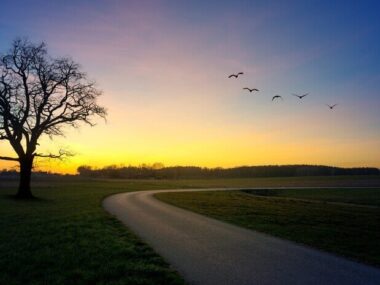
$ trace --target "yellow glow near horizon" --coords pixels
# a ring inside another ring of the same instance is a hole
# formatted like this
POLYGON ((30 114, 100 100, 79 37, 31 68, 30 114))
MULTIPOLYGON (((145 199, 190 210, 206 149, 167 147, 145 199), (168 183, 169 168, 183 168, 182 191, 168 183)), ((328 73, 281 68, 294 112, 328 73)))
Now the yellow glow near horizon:
MULTIPOLYGON (((54 153, 60 148, 65 148, 77 154, 66 161, 38 160, 36 169, 64 173, 76 173, 77 166, 84 165, 101 167, 113 164, 120 165, 138 165, 144 163, 151 164, 159 161, 166 166, 187 165, 210 167, 229 167, 245 165, 292 164, 319 164, 348 167, 355 166, 369 166, 380 167, 380 139, 376 135, 358 138, 350 132, 355 128, 355 134, 360 134, 365 121, 347 122, 345 118, 356 115, 349 110, 332 112, 313 103, 306 105, 310 119, 304 120, 304 111, 289 113, 286 117, 276 111, 287 107, 283 105, 274 105, 265 98, 259 98, 255 113, 243 108, 241 114, 229 113, 225 106, 237 99, 229 94, 216 98, 212 89, 209 96, 195 95, 196 89, 183 92, 180 96, 167 90, 165 98, 150 104, 151 98, 145 99, 147 103, 141 101, 124 103, 121 94, 104 93, 101 103, 107 107, 109 111, 107 122, 99 120, 94 128, 84 125, 78 129, 67 129, 66 137, 57 137, 52 140, 46 137, 41 140, 39 152, 54 153)), ((12 154, 11 148, 4 143, 0 144, 2 153, 12 154)), ((0 162, 0 167, 12 167, 14 163, 0 162)), ((157 90, 160 94, 165 91, 157 90)))
MULTIPOLYGON (((60 147, 65 147, 76 153, 76 156, 63 162, 51 160, 38 160, 36 169, 64 173, 76 173, 77 166, 88 165, 95 167, 101 167, 113 164, 120 165, 138 165, 144 163, 150 164, 161 161, 165 166, 184 165, 190 165, 210 167, 230 167, 244 165, 294 164, 320 164, 349 167, 354 166, 379 166, 380 149, 375 146, 379 145, 379 140, 357 141, 349 141, 325 138, 320 138, 309 133, 307 128, 299 135, 303 135, 303 139, 293 139, 294 133, 290 129, 282 131, 259 131, 254 128, 243 125, 239 127, 220 125, 216 122, 203 125, 194 125, 184 121, 178 126, 177 122, 161 122, 152 118, 147 119, 145 123, 137 126, 133 119, 122 121, 120 115, 113 113, 108 123, 99 122, 98 126, 91 128, 85 126, 78 130, 70 130, 65 138, 56 138, 53 142, 46 138, 41 143, 41 150, 52 152, 60 147)), ((2 166, 13 165, 9 163, 2 166)))

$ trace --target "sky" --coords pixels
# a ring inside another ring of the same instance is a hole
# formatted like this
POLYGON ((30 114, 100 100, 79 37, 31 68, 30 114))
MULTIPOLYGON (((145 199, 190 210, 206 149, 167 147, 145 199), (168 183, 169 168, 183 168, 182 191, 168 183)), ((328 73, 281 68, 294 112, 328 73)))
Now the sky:
MULTIPOLYGON (((66 161, 38 160, 35 169, 75 174, 77 166, 136 165, 160 162, 167 166, 176 165, 192 165, 208 167, 228 167, 244 165, 293 164, 321 164, 347 167, 358 166, 380 167, 380 20, 378 14, 380 3, 376 1, 162 1, 81 0, 73 1, 25 0, 1 0, 3 14, 0 18, 0 52, 5 52, 16 37, 27 37, 34 42, 46 41, 50 55, 55 57, 68 56, 79 62, 90 78, 96 81, 103 94, 98 102, 109 110, 107 121, 98 120, 95 127, 84 126, 79 129, 67 129, 65 137, 43 138, 40 144, 40 151, 52 152, 63 147, 77 154, 66 161), (228 74, 244 71, 238 79, 228 79, 228 74), (242 87, 257 87, 261 92, 249 93, 242 87), (300 101, 291 93, 310 94, 300 101), (281 95, 285 100, 270 101, 275 94, 281 95), (337 108, 330 110, 325 104, 336 104, 337 108)), ((12 149, 4 142, 0 142, 0 154, 12 154, 12 149)), ((13 167, 12 163, 0 161, 0 168, 13 167)))

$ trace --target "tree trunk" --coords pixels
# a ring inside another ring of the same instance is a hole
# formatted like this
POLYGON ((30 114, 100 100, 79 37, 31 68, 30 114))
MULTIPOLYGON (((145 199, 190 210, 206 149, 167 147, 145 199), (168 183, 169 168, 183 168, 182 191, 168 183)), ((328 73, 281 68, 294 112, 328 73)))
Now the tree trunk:
POLYGON ((33 198, 33 196, 31 190, 31 178, 33 162, 33 157, 25 157, 21 159, 20 160, 20 175, 19 186, 18 191, 16 197, 22 199, 28 199, 33 198))

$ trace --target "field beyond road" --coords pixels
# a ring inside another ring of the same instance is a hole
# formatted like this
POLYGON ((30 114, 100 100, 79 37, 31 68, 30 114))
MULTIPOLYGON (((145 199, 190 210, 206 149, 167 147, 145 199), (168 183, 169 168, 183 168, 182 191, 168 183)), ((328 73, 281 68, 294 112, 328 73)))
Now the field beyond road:
POLYGON ((169 265, 150 248, 114 218, 105 212, 101 206, 102 198, 115 193, 144 190, 184 188, 235 187, 247 188, 252 187, 306 186, 363 186, 367 185, 380 186, 380 177, 334 177, 235 179, 197 180, 86 180, 75 177, 62 177, 43 180, 37 180, 33 182, 34 193, 39 199, 32 201, 16 201, 9 196, 16 192, 17 181, 0 181, 0 284, 102 284, 184 284, 183 280, 177 273, 170 269, 169 265))
POLYGON ((380 188, 362 189, 342 189, 281 189, 277 190, 269 189, 260 190, 224 191, 184 193, 160 193, 155 196, 165 202, 208 216, 247 228, 259 231, 307 245, 375 265, 380 267, 380 188))

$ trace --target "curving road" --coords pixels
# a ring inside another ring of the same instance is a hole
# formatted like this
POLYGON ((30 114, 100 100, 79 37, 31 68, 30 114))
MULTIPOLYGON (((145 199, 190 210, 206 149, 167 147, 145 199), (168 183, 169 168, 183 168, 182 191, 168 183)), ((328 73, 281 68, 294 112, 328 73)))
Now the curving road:
POLYGON ((105 199, 102 204, 108 212, 114 215, 151 246, 173 266, 185 279, 190 284, 235 284, 239 285, 250 284, 289 284, 293 285, 300 284, 340 284, 380 284, 380 269, 364 265, 271 236, 222 222, 163 203, 152 196, 156 193, 174 191, 239 190, 237 189, 204 189, 184 190, 163 190, 132 192, 113 195, 105 199))

